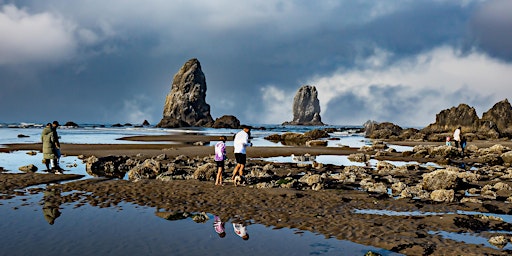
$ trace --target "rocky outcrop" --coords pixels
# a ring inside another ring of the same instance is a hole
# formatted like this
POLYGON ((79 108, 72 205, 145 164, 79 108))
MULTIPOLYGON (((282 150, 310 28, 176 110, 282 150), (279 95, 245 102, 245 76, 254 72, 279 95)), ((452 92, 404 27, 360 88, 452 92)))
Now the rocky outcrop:
POLYGON ((475 128, 479 121, 479 118, 474 108, 469 106, 466 104, 461 104, 457 107, 453 107, 449 109, 442 110, 440 113, 436 115, 436 122, 431 124, 422 130, 427 133, 434 133, 453 132, 456 128, 460 126, 462 130, 467 132, 469 131, 473 132, 475 128))
POLYGON ((435 116, 437 121, 420 130, 410 128, 408 129, 402 129, 398 126, 388 122, 380 123, 373 121, 367 121, 364 125, 365 137, 376 139, 399 140, 411 140, 420 141, 424 140, 431 141, 444 141, 448 136, 451 137, 455 129, 461 127, 462 134, 470 141, 474 139, 487 139, 512 138, 512 106, 506 99, 495 104, 491 109, 484 113, 481 119, 478 116, 475 109, 465 104, 461 104, 458 106, 443 110, 435 116))
POLYGON ((186 62, 174 76, 170 93, 167 95, 163 113, 163 117, 157 127, 171 128, 176 127, 199 127, 210 126, 214 123, 210 113, 210 106, 206 102, 206 93, 207 89, 205 76, 201 69, 200 62, 195 58, 186 62))
POLYGON ((324 125, 321 120, 320 113, 320 107, 318 97, 318 93, 315 86, 305 85, 299 89, 294 98, 293 107, 293 121, 283 123, 283 125, 324 125))
MULTIPOLYGON (((309 144, 307 143, 311 141, 316 141, 317 139, 324 138, 328 138, 329 134, 324 130, 315 129, 302 134, 298 133, 288 132, 281 134, 273 134, 265 137, 265 139, 275 142, 281 142, 283 145, 296 146, 309 144)), ((318 145, 318 141, 312 144, 314 145, 318 145)), ((327 143, 324 141, 326 143, 321 145, 326 147, 327 143)), ((310 142, 310 146, 312 146, 310 142)))
POLYGON ((506 99, 495 104, 491 109, 484 113, 483 112, 482 120, 488 121, 491 126, 495 125, 500 133, 501 137, 507 137, 512 138, 512 107, 508 100, 506 99))
POLYGON ((229 115, 225 115, 221 117, 216 119, 212 126, 212 128, 230 128, 235 129, 240 127, 240 122, 235 116, 229 115))

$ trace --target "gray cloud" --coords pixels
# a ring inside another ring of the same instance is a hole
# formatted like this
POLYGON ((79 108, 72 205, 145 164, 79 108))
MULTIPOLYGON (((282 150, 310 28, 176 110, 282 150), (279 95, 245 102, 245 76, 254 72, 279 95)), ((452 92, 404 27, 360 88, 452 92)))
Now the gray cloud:
MULTIPOLYGON (((277 114, 276 105, 269 105, 261 89, 270 86, 283 93, 278 102, 287 103, 301 85, 322 77, 328 77, 340 70, 348 71, 362 69, 382 70, 385 66, 369 61, 374 59, 378 62, 380 52, 385 52, 387 66, 446 45, 469 55, 476 45, 502 60, 507 60, 507 51, 487 42, 473 40, 491 12, 485 7, 488 2, 469 1, 246 1, 234 3, 230 1, 195 1, 191 2, 157 1, 78 1, 52 0, 46 1, 24 0, 19 1, 0 1, 0 8, 15 8, 27 21, 35 20, 39 17, 46 17, 47 23, 29 26, 30 31, 37 29, 49 35, 44 44, 36 44, 43 36, 39 35, 20 37, 25 40, 19 47, 4 48, 17 42, 7 37, 0 38, 0 49, 12 49, 9 59, 0 60, 0 73, 1 99, 0 121, 41 121, 59 119, 81 122, 142 122, 141 117, 155 123, 161 119, 165 96, 170 90, 171 78, 189 58, 199 58, 205 73, 208 87, 207 98, 214 118, 226 114, 236 115, 243 123, 261 123, 290 121, 290 109, 277 114), (24 48, 39 49, 39 54, 24 52, 24 48), (6 105, 17 107, 8 111, 6 105)), ((351 97, 343 92, 336 96, 336 102, 324 102, 327 106, 323 117, 333 123, 356 122, 354 113, 333 111, 339 106, 360 105, 361 120, 378 118, 393 121, 408 121, 398 113, 406 114, 398 107, 416 99, 402 94, 397 98, 396 84, 381 84, 372 90, 373 97, 351 97), (372 105, 373 99, 386 99, 390 109, 385 113, 378 113, 372 105)), ((24 31, 14 23, 0 19, 0 31, 24 31)), ((503 34, 492 34, 485 37, 500 38, 503 34)), ((415 84, 403 84, 405 91, 415 84)), ((442 110, 434 105, 435 112, 442 110)), ((411 94, 422 90, 411 90, 411 94)), ((481 96, 488 101, 495 100, 481 96)))

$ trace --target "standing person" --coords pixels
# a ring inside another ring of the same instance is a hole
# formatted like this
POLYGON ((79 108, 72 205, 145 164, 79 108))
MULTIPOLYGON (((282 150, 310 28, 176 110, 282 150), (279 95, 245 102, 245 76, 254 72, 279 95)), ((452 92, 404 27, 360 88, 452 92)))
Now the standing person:
POLYGON ((60 126, 58 121, 53 121, 52 126, 52 130, 55 142, 55 152, 57 159, 57 164, 60 160, 61 154, 60 148, 60 144, 59 137, 57 132, 57 128, 60 126))
POLYGON ((465 149, 467 144, 467 141, 466 136, 461 136, 461 142, 462 156, 464 156, 465 149))
POLYGON ((214 159, 216 163, 218 170, 216 178, 215 185, 222 185, 223 181, 222 174, 223 174, 224 166, 224 162, 226 158, 226 150, 225 141, 227 140, 226 136, 220 136, 220 141, 215 146, 215 155, 214 159))
POLYGON ((51 169, 52 171, 56 171, 57 174, 60 174, 59 170, 55 168, 56 164, 57 158, 55 154, 55 143, 54 134, 51 127, 51 123, 48 123, 44 129, 43 130, 41 135, 41 139, 43 146, 42 150, 43 154, 43 162, 46 166, 47 170, 47 172, 50 172, 50 164, 52 165, 51 169))
POLYGON ((455 140, 455 147, 457 148, 459 147, 461 131, 461 127, 459 126, 454 132, 453 137, 454 142, 455 140))
POLYGON ((246 146, 252 146, 252 142, 251 144, 249 140, 250 127, 246 126, 243 126, 241 131, 236 134, 234 138, 234 151, 235 157, 237 164, 234 169, 232 177, 232 181, 233 181, 235 186, 238 184, 235 182, 235 178, 239 173, 239 179, 241 179, 243 175, 243 171, 246 164, 246 146))

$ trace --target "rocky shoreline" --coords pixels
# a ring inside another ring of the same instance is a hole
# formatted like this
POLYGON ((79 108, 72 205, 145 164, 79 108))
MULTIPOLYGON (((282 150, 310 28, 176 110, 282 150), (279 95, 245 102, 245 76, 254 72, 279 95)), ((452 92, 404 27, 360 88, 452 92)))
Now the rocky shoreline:
MULTIPOLYGON (((208 147, 193 145, 198 141, 209 141, 209 137, 192 135, 178 144, 156 144, 107 146, 103 145, 63 145, 63 152, 81 157, 86 164, 88 173, 99 178, 75 181, 54 185, 69 194, 56 199, 64 203, 76 202, 101 207, 111 207, 123 201, 153 207, 172 214, 191 212, 207 212, 230 216, 238 215, 267 226, 296 228, 362 244, 374 246, 409 255, 506 255, 511 252, 498 249, 510 243, 511 233, 498 234, 493 231, 512 231, 511 224, 501 219, 480 215, 466 215, 457 212, 464 211, 512 215, 512 188, 511 147, 507 143, 473 142, 468 146, 466 156, 462 157, 457 149, 437 143, 417 143, 412 151, 397 152, 380 143, 358 149, 295 146, 278 148, 250 148, 247 156, 251 158, 297 154, 322 154, 345 155, 356 161, 378 160, 376 167, 324 165, 320 164, 270 163, 258 160, 249 160, 246 171, 246 186, 233 187, 228 177, 234 166, 233 160, 228 160, 224 187, 214 186, 215 167, 208 147), (462 243, 442 238, 436 231, 476 234, 487 238, 494 247, 462 243), (358 210, 381 210, 401 212, 432 212, 440 215, 409 215, 361 214, 358 210), (418 164, 396 166, 382 160, 418 161, 418 164), (427 161, 444 165, 439 168, 421 165, 427 161), (112 179, 127 174, 130 180, 112 179)), ((0 174, 3 184, 0 188, 4 198, 16 196, 20 188, 62 180, 77 180, 76 175, 36 174, 0 174)), ((39 150, 40 144, 26 145, 8 145, 8 150, 39 150)), ((142 138, 126 138, 134 140, 165 140, 163 136, 159 138, 149 136, 142 138)))

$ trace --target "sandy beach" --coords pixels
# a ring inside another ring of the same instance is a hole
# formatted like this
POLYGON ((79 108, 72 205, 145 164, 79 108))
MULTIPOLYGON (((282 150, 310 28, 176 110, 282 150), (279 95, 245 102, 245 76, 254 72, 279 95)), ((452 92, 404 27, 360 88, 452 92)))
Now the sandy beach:
MULTIPOLYGON (((165 212, 207 212, 225 216, 233 216, 238 215, 264 225, 278 228, 291 227, 314 232, 330 237, 382 248, 407 255, 509 255, 510 251, 474 244, 466 244, 426 232, 438 230, 459 233, 472 233, 479 232, 479 223, 474 219, 464 215, 455 214, 459 211, 492 212, 512 213, 512 205, 503 202, 467 203, 445 203, 408 199, 396 199, 362 191, 349 187, 316 191, 279 188, 261 189, 251 186, 234 186, 227 179, 224 186, 215 186, 214 181, 176 180, 166 182, 155 180, 139 180, 135 182, 124 180, 98 178, 58 184, 63 192, 75 192, 58 197, 59 203, 80 202, 100 207, 110 207, 122 202, 129 202, 144 206, 154 207, 165 212), (444 215, 408 216, 358 213, 358 210, 381 210, 403 212, 414 212, 453 213, 444 215)), ((190 157, 201 157, 213 155, 213 147, 194 146, 194 142, 215 140, 216 136, 188 135, 167 135, 165 136, 145 136, 126 138, 126 140, 143 141, 171 141, 177 144, 126 144, 118 145, 62 144, 62 152, 67 155, 97 156, 122 155, 133 156, 139 154, 148 158, 165 153, 169 157, 184 155, 190 157)), ((0 174, 0 190, 5 198, 21 193, 18 189, 37 184, 76 179, 76 175, 69 174, 59 175, 37 172, 24 174, 0 174)), ((358 151, 353 148, 294 147, 254 147, 247 150, 248 158, 256 158, 308 153, 314 155, 349 155, 358 151)), ((17 150, 40 150, 41 144, 12 144, 0 150, 7 152, 17 150)), ((511 224, 492 220, 481 222, 496 230, 512 230, 511 224)), ((430 160, 404 157, 397 153, 383 158, 423 162, 430 160)), ((261 161, 249 160, 248 167, 266 164, 261 161)), ((417 145, 421 142, 393 142, 402 145, 417 145)), ((484 147, 495 143, 489 142, 472 142, 484 147)), ((479 236, 492 237, 489 232, 480 232, 479 236)), ((228 157, 233 159, 232 148, 228 147, 228 157)), ((228 169, 225 178, 230 176, 232 169, 228 169)), ((510 142, 495 142, 505 145, 510 142)))

